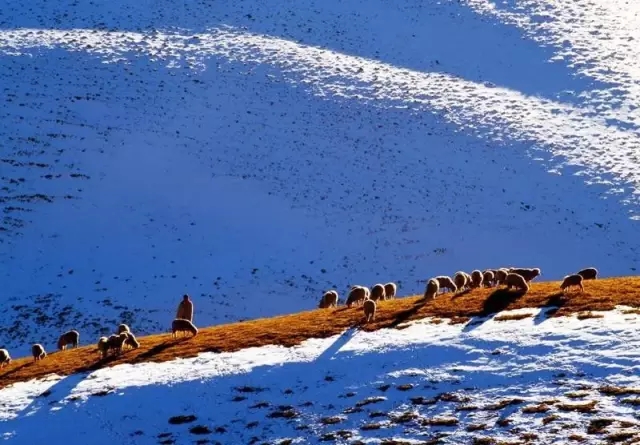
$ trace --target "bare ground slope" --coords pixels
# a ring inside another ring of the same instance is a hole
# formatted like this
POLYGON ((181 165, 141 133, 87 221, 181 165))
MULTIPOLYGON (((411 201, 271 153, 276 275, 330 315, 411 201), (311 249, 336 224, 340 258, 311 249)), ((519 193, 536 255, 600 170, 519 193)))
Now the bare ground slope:
POLYGON ((454 294, 444 294, 431 301, 424 301, 420 295, 379 302, 375 321, 362 326, 363 316, 361 307, 313 310, 289 315, 215 326, 201 329, 196 337, 172 339, 171 334, 165 333, 138 338, 142 346, 135 350, 129 350, 117 357, 101 359, 95 344, 61 352, 53 352, 43 361, 36 363, 29 357, 15 360, 0 372, 0 388, 16 382, 39 378, 52 373, 63 375, 89 371, 122 363, 159 362, 171 360, 180 357, 191 357, 203 352, 231 352, 246 348, 270 345, 294 346, 309 338, 324 338, 338 334, 350 327, 359 326, 368 332, 384 328, 401 328, 410 320, 433 317, 435 322, 473 323, 473 317, 483 317, 509 309, 550 307, 545 316, 565 316, 575 314, 580 318, 598 316, 591 311, 606 311, 621 305, 640 308, 640 276, 628 276, 586 281, 584 293, 570 292, 564 295, 559 290, 559 281, 533 283, 529 292, 525 296, 520 292, 494 288, 480 289, 454 294))

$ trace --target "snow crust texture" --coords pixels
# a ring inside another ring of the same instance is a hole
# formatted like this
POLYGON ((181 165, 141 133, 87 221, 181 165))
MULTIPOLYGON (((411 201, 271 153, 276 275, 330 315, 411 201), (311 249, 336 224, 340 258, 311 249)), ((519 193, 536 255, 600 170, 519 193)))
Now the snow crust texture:
POLYGON ((581 320, 571 317, 547 318, 546 309, 507 311, 501 316, 529 315, 521 320, 476 319, 465 325, 419 321, 397 328, 369 333, 351 330, 324 340, 312 339, 292 348, 270 346, 220 354, 206 353, 194 358, 156 364, 120 365, 86 374, 19 383, 0 391, 0 423, 6 443, 96 444, 219 443, 432 443, 453 444, 494 439, 495 443, 562 443, 579 437, 593 444, 637 439, 640 433, 637 405, 639 400, 640 318, 623 309, 581 320))
POLYGON ((400 295, 422 292, 423 278, 462 270, 510 265, 542 268, 544 279, 559 279, 569 272, 594 264, 604 276, 634 274, 639 267, 637 229, 639 170, 637 4, 612 0, 514 1, 496 3, 482 0, 426 2, 411 0, 263 2, 252 0, 212 2, 118 1, 85 3, 68 0, 5 1, 0 12, 0 72, 3 106, 0 110, 0 276, 6 310, 0 314, 0 344, 23 356, 34 341, 52 346, 60 332, 77 328, 88 343, 125 321, 142 333, 166 331, 181 295, 187 291, 195 299, 195 323, 204 325, 313 308, 324 289, 337 288, 342 295, 350 285, 397 281, 400 295))

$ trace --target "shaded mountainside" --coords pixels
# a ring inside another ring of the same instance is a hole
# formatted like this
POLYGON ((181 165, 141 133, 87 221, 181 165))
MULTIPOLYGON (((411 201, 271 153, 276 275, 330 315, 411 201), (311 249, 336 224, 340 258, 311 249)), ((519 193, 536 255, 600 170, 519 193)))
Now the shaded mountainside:
POLYGON ((597 100, 604 90, 627 101, 624 75, 613 84, 584 76, 580 67, 554 57, 566 44, 543 46, 513 15, 486 14, 480 1, 423 5, 412 0, 351 2, 305 0, 294 5, 241 2, 118 2, 79 5, 72 1, 7 1, 0 12, 0 70, 4 99, 0 115, 0 273, 5 311, 0 314, 0 344, 27 355, 27 344, 46 341, 74 327, 95 338, 123 320, 148 334, 162 330, 182 293, 190 293, 196 302, 198 323, 208 325, 283 314, 308 309, 327 288, 347 289, 349 284, 397 281, 403 294, 420 293, 424 277, 508 264, 539 266, 545 279, 560 279, 566 272, 594 263, 606 276, 634 274, 638 267, 635 181, 638 140, 631 109, 611 110, 613 100, 597 100))
MULTIPOLYGON (((334 309, 319 309, 302 313, 204 328, 192 339, 172 339, 171 334, 159 334, 137 338, 141 344, 139 349, 129 350, 119 356, 101 359, 95 344, 61 352, 52 352, 57 339, 52 339, 44 345, 46 349, 51 348, 50 355, 42 362, 34 363, 32 358, 18 359, 0 372, 0 387, 54 373, 60 375, 89 371, 124 363, 162 362, 181 357, 192 357, 205 352, 230 352, 267 345, 293 346, 309 339, 330 337, 355 326, 367 332, 387 328, 403 329, 410 320, 430 318, 432 323, 464 324, 470 328, 485 321, 484 317, 509 309, 532 309, 531 313, 520 314, 516 319, 531 317, 535 308, 547 308, 536 317, 544 318, 577 314, 580 320, 601 316, 590 311, 609 311, 620 305, 640 309, 640 277, 618 277, 585 282, 585 293, 568 292, 563 295, 559 290, 559 282, 535 282, 527 294, 512 290, 487 288, 440 295, 435 300, 427 301, 419 296, 389 300, 379 302, 375 321, 363 325, 363 308, 342 306, 334 309)), ((88 343, 87 336, 81 334, 81 344, 88 343)), ((638 313, 639 309, 629 309, 630 313, 638 313)), ((131 329, 136 333, 136 325, 131 329)))

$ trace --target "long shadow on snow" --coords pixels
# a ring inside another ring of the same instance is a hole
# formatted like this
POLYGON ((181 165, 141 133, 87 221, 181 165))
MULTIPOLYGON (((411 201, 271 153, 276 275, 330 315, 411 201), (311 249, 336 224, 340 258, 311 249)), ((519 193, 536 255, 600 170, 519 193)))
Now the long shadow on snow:
POLYGON ((487 297, 483 304, 482 313, 468 322, 463 329, 463 332, 468 332, 480 326, 486 322, 492 319, 499 313, 507 309, 513 303, 523 296, 525 292, 519 291, 511 291, 504 288, 497 289, 487 297))
POLYGON ((567 301, 566 296, 561 293, 557 293, 549 297, 549 298, 545 305, 541 309, 539 313, 534 317, 534 324, 538 325, 545 321, 549 319, 562 308, 567 301))
MULTIPOLYGON (((59 401, 68 396, 77 385, 87 377, 87 373, 78 373, 63 377, 33 399, 29 405, 20 411, 20 416, 33 416, 42 411, 48 412, 47 407, 56 405, 59 401)), ((33 367, 38 364, 32 363, 33 367)))
MULTIPOLYGON (((337 352, 354 335, 355 329, 349 329, 315 359, 309 362, 283 363, 279 365, 257 366, 245 373, 181 382, 168 386, 125 387, 119 390, 119 396, 91 397, 78 409, 72 409, 67 405, 56 411, 45 409, 43 400, 36 400, 11 423, 17 438, 28 433, 31 440, 39 439, 32 434, 42 434, 43 440, 51 431, 35 431, 41 422, 50 420, 57 425, 74 424, 81 413, 118 411, 125 420, 129 407, 136 410, 136 425, 157 424, 159 419, 181 414, 196 414, 199 424, 228 423, 238 416, 244 421, 265 421, 265 417, 278 411, 278 405, 292 406, 299 412, 322 410, 338 413, 354 405, 357 401, 373 395, 385 395, 389 399, 375 406, 391 410, 408 401, 409 396, 422 395, 433 397, 444 392, 464 388, 510 388, 509 396, 517 396, 518 383, 509 372, 499 371, 473 370, 476 362, 485 362, 488 356, 500 371, 513 357, 491 356, 489 352, 511 342, 466 337, 461 345, 450 345, 435 343, 412 343, 405 347, 396 345, 391 351, 381 345, 378 350, 363 353, 337 352), (395 389, 392 385, 407 383, 427 384, 409 394, 395 389), (239 394, 237 388, 257 388, 242 392, 247 398, 231 404, 233 397, 239 394), (261 401, 268 401, 268 413, 250 407, 261 401), (439 373, 446 372, 452 377, 446 379, 430 377, 429 372, 439 373), (383 394, 376 389, 382 383, 391 384, 391 388, 383 394), (422 369, 427 372, 423 375, 405 373, 409 369, 422 369), (453 372, 461 366, 467 366, 471 371, 453 372), (356 397, 345 397, 346 392, 354 392, 356 397), (145 415, 154 421, 143 422, 145 415), (158 403, 169 399, 172 403, 158 403), (283 393, 285 387, 292 390, 283 393)), ((76 375, 61 380, 51 388, 51 400, 64 398, 85 376, 76 375)), ((557 369, 548 370, 536 369, 522 372, 526 377, 520 386, 524 392, 528 386, 523 383, 550 382, 557 369)), ((544 355, 553 352, 553 347, 542 345, 518 346, 523 356, 544 355)), ((601 377, 617 373, 616 369, 585 364, 585 369, 601 377)), ((227 440, 245 441, 244 428, 227 427, 228 433, 235 436, 227 440)), ((113 439, 106 434, 96 444, 106 443, 113 439)), ((213 359, 225 364, 225 355, 213 359)), ((128 427, 123 419, 122 428, 128 427)))

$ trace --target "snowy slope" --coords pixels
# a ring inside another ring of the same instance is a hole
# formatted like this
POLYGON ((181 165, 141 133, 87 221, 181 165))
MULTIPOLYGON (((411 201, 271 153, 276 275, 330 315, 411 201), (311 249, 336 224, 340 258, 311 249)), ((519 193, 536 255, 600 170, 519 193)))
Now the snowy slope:
POLYGON ((573 14, 568 1, 549 3, 560 12, 547 20, 540 19, 541 2, 510 2, 501 9, 482 1, 426 3, 409 0, 394 1, 206 2, 119 1, 82 3, 64 0, 23 2, 8 0, 0 12, 0 68, 4 105, 0 112, 0 204, 4 210, 0 233, 0 273, 7 310, 0 315, 0 343, 22 356, 34 341, 50 346, 62 329, 78 328, 87 344, 123 320, 142 333, 166 330, 181 293, 188 292, 195 298, 197 324, 205 325, 314 307, 322 290, 335 286, 342 294, 350 283, 400 282, 400 294, 420 292, 420 280, 432 275, 507 264, 537 265, 549 280, 591 263, 605 275, 632 274, 638 267, 637 213, 638 147, 635 45, 620 45, 614 65, 605 51, 638 25, 631 4, 600 14, 606 0, 584 4, 574 23, 584 32, 561 27, 563 17, 573 14), (591 31, 598 18, 617 27, 614 41, 601 46, 602 35, 591 31))
POLYGON ((20 383, 0 391, 0 425, 7 443, 127 444, 251 443, 380 443, 384 439, 407 443, 471 444, 474 438, 487 437, 507 441, 529 438, 533 444, 566 443, 570 436, 588 438, 587 443, 600 444, 611 438, 640 438, 640 421, 635 404, 639 402, 640 317, 621 310, 606 313, 601 319, 545 318, 546 309, 510 311, 501 315, 526 313, 532 316, 521 320, 477 319, 466 325, 432 324, 427 319, 404 327, 367 333, 352 330, 325 340, 308 340, 297 348, 263 347, 222 354, 207 353, 195 358, 157 364, 121 365, 89 374, 20 383), (583 405, 592 406, 591 411, 574 411, 583 405), (630 394, 611 395, 613 389, 630 394))

